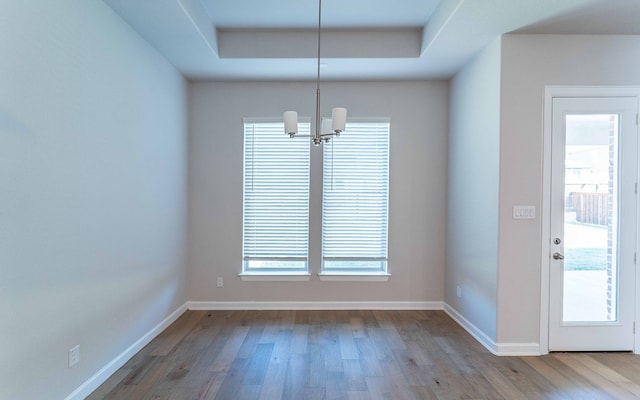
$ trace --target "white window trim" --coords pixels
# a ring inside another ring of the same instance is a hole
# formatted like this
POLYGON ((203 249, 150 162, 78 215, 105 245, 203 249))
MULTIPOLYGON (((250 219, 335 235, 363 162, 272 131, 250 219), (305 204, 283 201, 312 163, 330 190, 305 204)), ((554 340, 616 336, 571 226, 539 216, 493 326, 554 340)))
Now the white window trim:
POLYGON ((284 281, 289 282, 302 281, 302 282, 310 280, 312 274, 305 272, 296 273, 288 272, 286 273, 282 272, 245 272, 238 274, 242 281, 284 281))
MULTIPOLYGON (((306 273, 276 273, 261 272, 259 273, 242 273, 238 274, 242 281, 253 282, 308 282, 314 274, 306 273)), ((392 275, 388 273, 337 273, 321 273, 317 274, 320 281, 331 282, 387 282, 392 275)))
POLYGON ((318 274, 320 281, 344 281, 351 282, 355 281, 370 282, 387 282, 391 276, 388 272, 382 273, 384 272, 378 273, 364 272, 360 273, 352 272, 339 273, 335 272, 324 272, 318 274))
MULTIPOLYGON (((240 272, 238 275, 242 281, 251 282, 306 282, 310 281, 313 275, 317 275, 319 280, 325 282, 387 282, 392 275, 388 270, 379 272, 369 270, 359 271, 355 270, 341 271, 337 270, 329 271, 324 271, 314 274, 309 271, 261 271, 253 270, 240 272)), ((390 123, 390 118, 350 118, 351 122, 374 122, 390 123)), ((280 122, 282 118, 243 118, 243 123, 270 122, 280 122)), ((297 140, 304 140, 311 135, 296 135, 297 140)), ((302 117, 299 122, 311 122, 311 119, 307 117, 302 117)))
MULTIPOLYGON (((258 124, 282 124, 282 118, 243 118, 244 132, 244 141, 243 145, 245 153, 243 157, 243 191, 246 191, 243 195, 243 265, 239 276, 246 276, 247 280, 251 280, 253 276, 266 276, 270 277, 281 276, 292 276, 297 279, 309 274, 308 243, 307 244, 305 257, 291 257, 291 261, 297 261, 304 262, 304 268, 285 268, 271 267, 266 269, 248 268, 248 263, 254 260, 272 260, 281 259, 285 261, 289 259, 288 254, 283 257, 256 256, 254 253, 248 256, 244 253, 247 245, 245 241, 246 229, 246 201, 247 173, 246 169, 247 161, 246 155, 247 147, 247 125, 258 124)), ((302 118, 301 123, 310 125, 310 118, 302 118)), ((282 139, 288 141, 289 139, 282 130, 282 139)), ((297 139, 303 140, 306 145, 310 146, 308 139, 297 139)), ((309 187, 307 186, 307 197, 309 196, 309 187)), ((307 230, 306 242, 308 242, 309 238, 307 230)), ((309 185, 309 177, 307 177, 307 185, 309 185)), ((310 163, 310 159, 308 159, 306 164, 310 163)), ((255 147, 255 141, 251 144, 255 147)), ((252 169, 256 167, 252 163, 252 169)), ((307 148, 308 153, 311 148, 307 148)), ((306 168, 311 168, 308 164, 306 168)), ((307 203, 307 209, 310 204, 307 203)), ((308 227, 308 218, 307 220, 307 229, 308 227)))
MULTIPOLYGON (((325 261, 334 257, 325 258, 324 253, 324 228, 324 206, 325 198, 324 187, 325 183, 323 179, 323 193, 322 198, 323 210, 322 231, 323 238, 321 260, 321 269, 319 273, 320 279, 326 281, 356 281, 361 280, 370 281, 387 281, 390 275, 388 272, 389 267, 388 260, 388 229, 389 207, 389 181, 387 181, 387 214, 386 216, 387 220, 386 257, 380 259, 379 261, 383 263, 384 269, 374 269, 370 268, 361 270, 345 268, 325 268, 325 261)), ((391 119, 387 117, 379 117, 377 118, 350 118, 348 122, 358 124, 358 123, 373 124, 381 123, 389 125, 387 133, 390 136, 391 124, 391 119)), ((390 137, 387 135, 387 168, 389 168, 390 156, 390 137)), ((389 170, 387 170, 387 179, 389 179, 389 170)), ((325 154, 323 152, 323 164, 325 154)), ((345 134, 348 134, 348 127, 345 134)))

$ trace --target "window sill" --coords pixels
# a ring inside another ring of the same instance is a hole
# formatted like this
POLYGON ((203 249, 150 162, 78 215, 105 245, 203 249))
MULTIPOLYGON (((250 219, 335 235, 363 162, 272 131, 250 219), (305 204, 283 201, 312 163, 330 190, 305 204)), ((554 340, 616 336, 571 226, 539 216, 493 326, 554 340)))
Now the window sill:
POLYGON ((318 274, 320 281, 347 281, 351 282, 355 281, 368 282, 386 282, 391 275, 387 273, 341 273, 334 272, 330 273, 322 273, 318 274))
POLYGON ((239 275, 242 281, 310 281, 311 274, 305 272, 303 273, 277 273, 262 272, 258 273, 240 273, 239 275))

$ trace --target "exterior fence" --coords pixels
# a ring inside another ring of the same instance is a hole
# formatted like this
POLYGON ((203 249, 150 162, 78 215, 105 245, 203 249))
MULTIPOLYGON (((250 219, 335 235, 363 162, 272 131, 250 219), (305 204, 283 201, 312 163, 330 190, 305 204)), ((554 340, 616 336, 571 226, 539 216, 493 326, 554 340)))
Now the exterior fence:
POLYGON ((571 192, 569 196, 572 207, 576 213, 576 222, 598 225, 606 226, 608 225, 609 197, 608 193, 571 192))

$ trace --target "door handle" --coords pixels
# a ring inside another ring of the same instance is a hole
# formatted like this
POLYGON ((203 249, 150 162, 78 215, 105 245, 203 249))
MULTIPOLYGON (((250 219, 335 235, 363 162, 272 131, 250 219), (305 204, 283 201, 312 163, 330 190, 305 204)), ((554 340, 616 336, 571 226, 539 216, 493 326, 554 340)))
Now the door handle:
POLYGON ((554 253, 553 254, 553 258, 556 260, 562 260, 564 259, 564 255, 561 254, 557 252, 556 252, 554 253))

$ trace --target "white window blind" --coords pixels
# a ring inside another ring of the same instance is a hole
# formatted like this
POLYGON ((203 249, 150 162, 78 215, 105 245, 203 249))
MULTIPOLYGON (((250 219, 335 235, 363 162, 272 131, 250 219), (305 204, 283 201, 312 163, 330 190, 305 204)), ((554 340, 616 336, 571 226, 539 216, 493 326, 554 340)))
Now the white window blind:
MULTIPOLYGON (((244 181, 243 224, 243 272, 308 271, 309 195, 309 171, 310 167, 309 154, 310 142, 308 138, 291 139, 284 132, 283 122, 263 122, 245 119, 244 124, 244 181)), ((309 135, 309 123, 300 123, 300 133, 309 135)))
POLYGON ((388 120, 366 122, 348 122, 344 133, 338 138, 324 145, 323 160, 323 189, 322 240, 323 272, 386 272, 387 263, 388 210, 389 154, 389 132, 390 124, 388 120))

